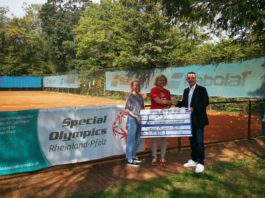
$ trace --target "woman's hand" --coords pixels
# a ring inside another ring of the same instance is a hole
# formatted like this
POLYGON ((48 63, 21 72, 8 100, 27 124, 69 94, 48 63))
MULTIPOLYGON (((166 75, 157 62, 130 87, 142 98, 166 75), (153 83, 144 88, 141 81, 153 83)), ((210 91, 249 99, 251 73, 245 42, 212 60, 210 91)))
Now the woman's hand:
POLYGON ((141 93, 141 94, 144 100, 145 99, 147 98, 147 94, 145 93, 141 93))
POLYGON ((140 116, 136 116, 138 117, 136 118, 139 124, 140 122, 141 124, 141 120, 140 116))
POLYGON ((171 99, 171 104, 176 105, 178 104, 178 101, 174 98, 171 99))

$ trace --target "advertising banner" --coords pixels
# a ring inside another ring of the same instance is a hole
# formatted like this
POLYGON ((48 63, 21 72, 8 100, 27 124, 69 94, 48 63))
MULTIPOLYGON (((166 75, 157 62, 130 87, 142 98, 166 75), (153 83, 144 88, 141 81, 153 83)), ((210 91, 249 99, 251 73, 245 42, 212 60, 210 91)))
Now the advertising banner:
POLYGON ((0 175, 23 172, 32 171, 47 167, 50 165, 45 159, 42 154, 38 139, 37 126, 38 110, 28 110, 30 111, 6 112, 0 112, 0 175))
POLYGON ((124 154, 125 141, 121 140, 113 135, 112 129, 112 125, 114 122, 114 118, 118 116, 118 109, 114 106, 109 106, 107 107, 96 107, 68 109, 70 108, 61 109, 40 110, 39 114, 38 123, 39 138, 42 150, 51 165, 73 163, 92 160, 110 156, 113 155, 119 155, 124 154))
MULTIPOLYGON (((121 155, 125 154, 127 135, 126 125, 127 117, 124 112, 124 107, 120 106, 105 106, 101 107, 63 108, 42 110, 36 110, 12 112, 0 112, 0 175, 32 171, 48 167, 55 165, 73 163, 88 161, 116 155, 121 155)), ((139 151, 143 151, 144 148, 142 143, 139 151)))
POLYGON ((76 74, 67 74, 69 75, 52 76, 45 76, 43 79, 43 87, 58 88, 78 88, 79 86, 78 75, 76 74))
POLYGON ((0 88, 41 88, 42 86, 42 77, 26 77, 8 76, 0 76, 0 88))
POLYGON ((165 109, 145 110, 141 110, 140 114, 142 127, 141 128, 141 137, 143 138, 158 137, 176 137, 191 136, 191 125, 190 110, 186 108, 177 108, 175 109, 165 109))
POLYGON ((139 71, 125 71, 107 72, 105 73, 106 79, 106 90, 129 92, 130 90, 130 84, 133 79, 140 79, 142 86, 142 92, 149 93, 154 84, 155 77, 162 74, 166 76, 168 80, 166 88, 170 90, 171 94, 176 95, 182 95, 184 90, 188 85, 186 81, 186 74, 191 71, 196 72, 197 76, 197 83, 206 87, 208 92, 209 96, 217 96, 229 98, 241 97, 254 98, 265 98, 264 85, 265 87, 265 58, 260 58, 247 61, 232 63, 224 63, 208 65, 194 65, 183 67, 171 67, 163 69, 159 69, 139 71))

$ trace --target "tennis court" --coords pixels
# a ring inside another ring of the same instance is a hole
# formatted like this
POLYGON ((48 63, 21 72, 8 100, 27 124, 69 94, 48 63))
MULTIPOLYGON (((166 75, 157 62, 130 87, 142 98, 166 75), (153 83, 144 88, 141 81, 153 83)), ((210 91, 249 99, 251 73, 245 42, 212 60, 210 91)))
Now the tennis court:
MULTIPOLYGON (((82 95, 63 93, 43 91, 0 91, 0 111, 15 111, 33 109, 40 109, 59 108, 93 106, 116 105, 122 105, 126 102, 122 100, 116 100, 110 99, 106 97, 99 97, 82 95)), ((248 115, 229 113, 224 112, 208 111, 209 119, 210 124, 205 128, 205 142, 209 143, 225 141, 236 139, 247 138, 248 136, 248 115)), ((262 128, 261 121, 261 117, 257 116, 251 116, 251 137, 257 137, 261 132, 262 128)), ((168 147, 175 147, 180 144, 178 138, 169 138, 169 143, 168 147)), ((181 138, 181 145, 188 145, 188 138, 181 138)), ((144 148, 150 148, 150 144, 148 140, 147 140, 144 148)))
POLYGON ((0 111, 15 111, 22 110, 37 109, 60 108, 72 107, 93 106, 116 105, 124 104, 125 101, 112 100, 107 98, 99 97, 95 97, 80 95, 69 94, 44 91, 0 91, 0 111))
MULTIPOLYGON (((160 167, 155 168, 151 168, 150 139, 145 139, 145 148, 147 152, 140 154, 144 162, 142 167, 137 171, 125 166, 123 157, 108 158, 103 160, 56 166, 36 172, 11 175, 1 176, 0 181, 0 197, 63 197, 70 196, 74 194, 88 194, 97 190, 103 190, 115 185, 143 180, 154 177, 158 177, 170 173, 178 174, 184 171, 182 164, 188 159, 189 151, 184 148, 182 152, 179 152, 175 149, 169 150, 167 155, 168 165, 165 169, 160 167)), ((114 105, 124 104, 125 101, 113 100, 103 97, 96 97, 41 91, 2 91, 0 94, 0 111, 14 111, 30 109, 40 109, 89 106, 114 105)), ((210 124, 205 130, 205 143, 211 143, 247 137, 248 121, 248 116, 245 115, 208 111, 210 124)), ((258 141, 252 140, 253 141, 232 142, 224 144, 219 144, 207 145, 206 153, 207 157, 206 161, 207 165, 225 160, 229 161, 245 156, 253 155, 264 152, 264 138, 258 141)), ((261 131, 261 118, 254 116, 251 119, 251 136, 257 136, 261 131)), ((168 138, 169 148, 176 148, 181 139, 181 145, 188 146, 188 138, 168 138)))

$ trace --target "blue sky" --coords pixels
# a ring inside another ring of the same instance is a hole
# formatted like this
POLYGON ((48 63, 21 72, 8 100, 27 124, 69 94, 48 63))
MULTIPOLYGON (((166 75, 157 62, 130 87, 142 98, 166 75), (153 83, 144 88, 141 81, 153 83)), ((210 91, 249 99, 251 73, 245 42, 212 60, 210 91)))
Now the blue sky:
POLYGON ((12 17, 10 16, 15 15, 17 17, 23 17, 25 13, 24 12, 22 7, 24 2, 28 4, 36 3, 41 4, 42 4, 48 1, 46 0, 0 0, 0 6, 4 7, 8 7, 9 11, 7 15, 8 17, 12 17))
MULTIPOLYGON (((0 0, 0 6, 3 7, 8 7, 9 11, 7 14, 8 17, 11 17, 13 15, 17 17, 23 17, 25 13, 23 10, 23 3, 30 4, 35 3, 42 4, 48 1, 46 0, 0 0)), ((93 2, 99 2, 99 0, 93 0, 93 2)))

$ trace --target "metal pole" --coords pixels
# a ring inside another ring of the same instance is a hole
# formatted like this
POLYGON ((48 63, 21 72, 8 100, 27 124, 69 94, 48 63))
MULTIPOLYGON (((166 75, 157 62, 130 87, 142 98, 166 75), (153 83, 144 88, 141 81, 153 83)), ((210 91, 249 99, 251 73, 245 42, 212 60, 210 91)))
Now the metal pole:
POLYGON ((181 142, 181 137, 178 137, 178 151, 181 151, 181 147, 182 145, 181 146, 182 140, 181 142))

